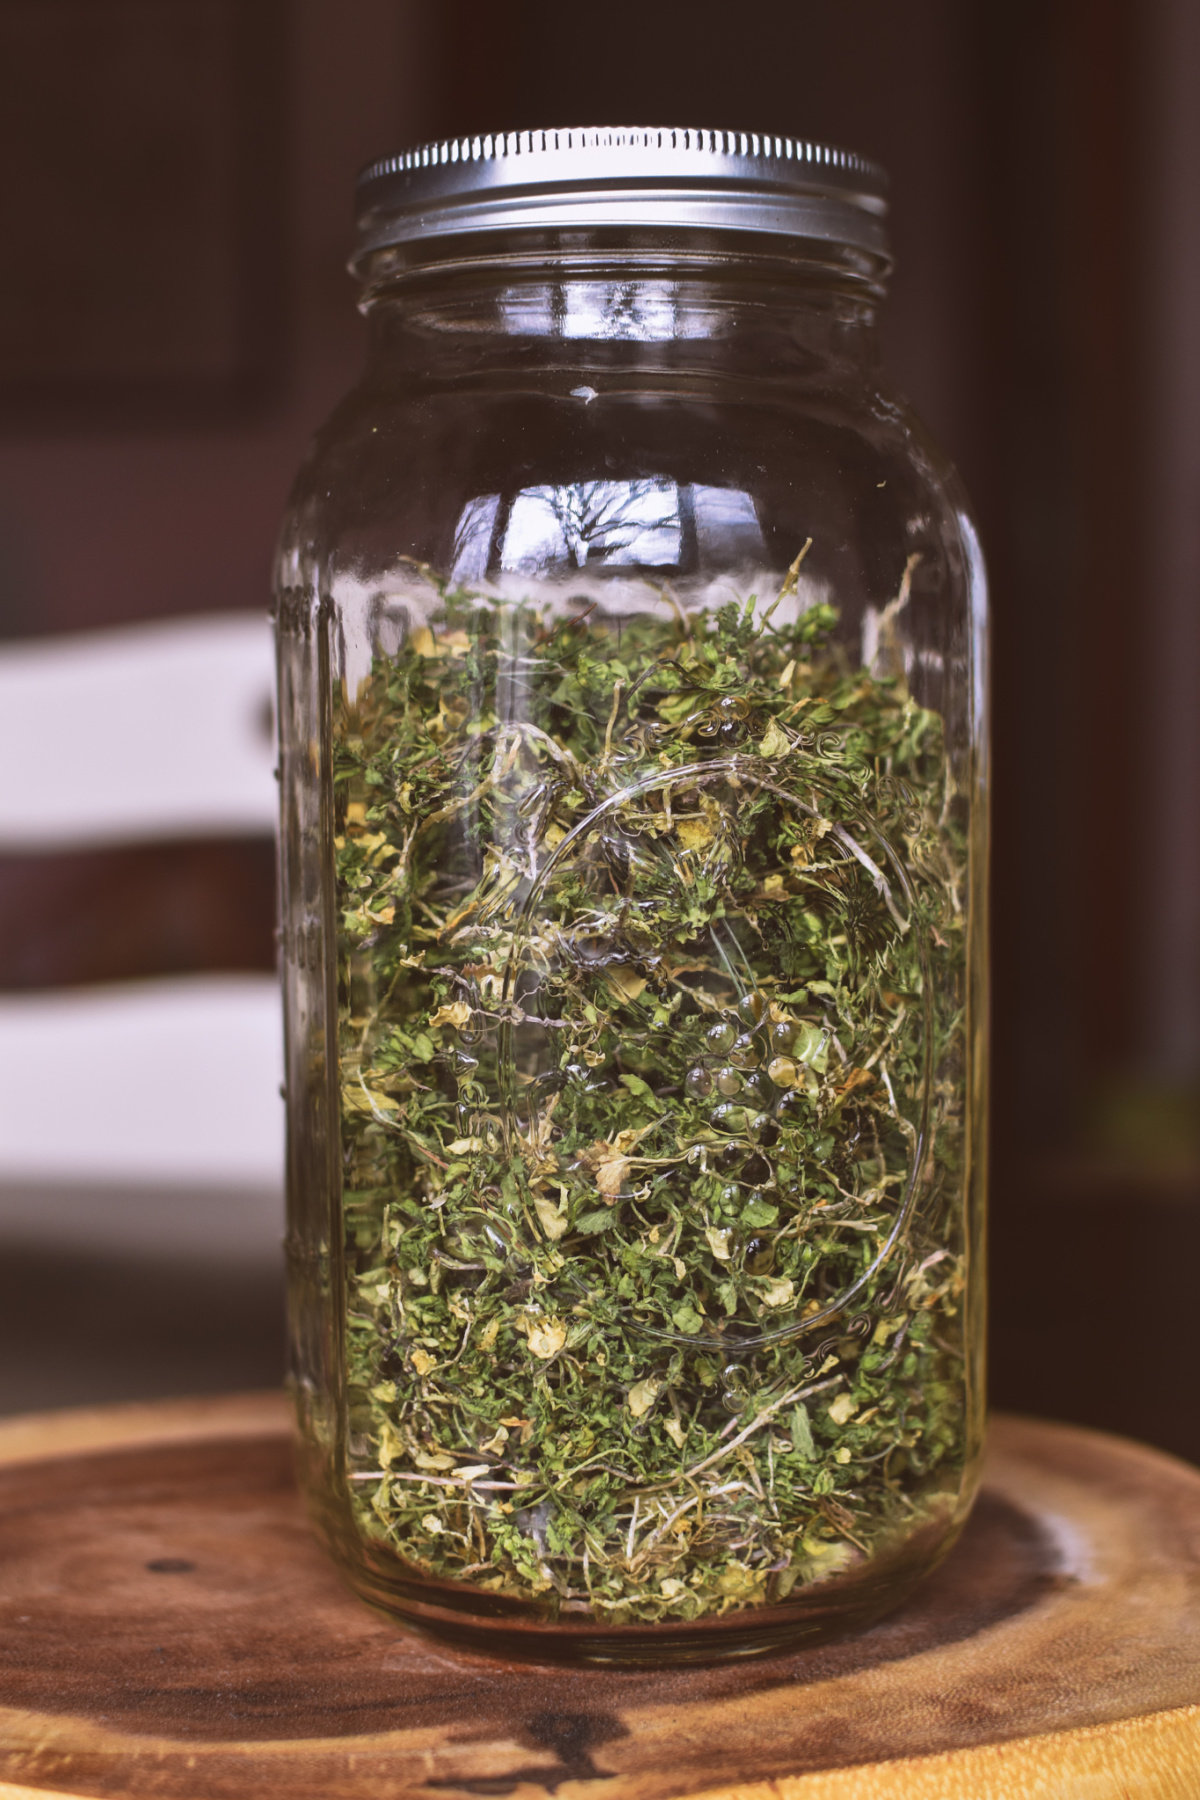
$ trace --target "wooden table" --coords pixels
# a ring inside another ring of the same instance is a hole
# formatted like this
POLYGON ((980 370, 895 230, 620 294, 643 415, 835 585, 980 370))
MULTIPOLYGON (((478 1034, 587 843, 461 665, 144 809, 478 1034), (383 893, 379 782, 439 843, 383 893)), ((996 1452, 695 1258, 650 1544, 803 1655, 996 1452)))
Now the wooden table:
POLYGON ((455 1800, 469 1796, 589 1800, 1061 1800, 1197 1800, 1200 1795, 1200 1473, 1149 1450, 1091 1433, 1010 1419, 995 1422, 984 1492, 962 1544, 907 1608, 856 1639, 741 1665, 647 1673, 509 1665, 423 1642, 368 1611, 347 1592, 309 1533, 292 1485, 284 1404, 269 1395, 49 1415, 0 1423, 0 1800, 82 1795, 160 1800, 455 1800))

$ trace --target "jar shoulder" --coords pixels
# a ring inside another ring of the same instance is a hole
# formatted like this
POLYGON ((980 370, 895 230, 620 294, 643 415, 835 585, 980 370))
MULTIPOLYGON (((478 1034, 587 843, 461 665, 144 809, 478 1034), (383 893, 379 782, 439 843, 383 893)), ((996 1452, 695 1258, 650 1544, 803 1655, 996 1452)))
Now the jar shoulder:
MULTIPOLYGON (((716 573, 740 563, 784 569, 811 536, 815 560, 838 585, 892 592, 906 557, 917 550, 929 561, 959 564, 970 508, 953 467, 907 402, 882 383, 834 376, 804 384, 621 381, 598 390, 566 373, 560 380, 425 389, 418 384, 360 383, 321 428, 295 485, 284 527, 284 550, 371 569, 403 556, 452 574, 464 540, 503 513, 513 534, 512 512, 598 510, 606 515, 610 554, 613 512, 642 516, 652 527, 640 537, 628 520, 622 557, 668 570, 673 564, 664 519, 672 506, 682 508, 696 566, 716 573)), ((529 563, 528 550, 510 549, 508 564, 529 563)))

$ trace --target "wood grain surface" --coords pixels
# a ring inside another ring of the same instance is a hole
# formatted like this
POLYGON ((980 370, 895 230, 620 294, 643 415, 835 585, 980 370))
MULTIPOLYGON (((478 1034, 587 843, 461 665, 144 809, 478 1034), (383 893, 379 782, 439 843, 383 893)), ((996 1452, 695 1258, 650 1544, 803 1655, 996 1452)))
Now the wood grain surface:
POLYGON ((1097 1434, 1008 1419, 995 1423, 984 1492, 961 1545, 904 1610, 856 1638, 745 1664, 646 1673, 509 1664, 423 1641, 370 1612, 349 1594, 310 1535, 292 1484, 286 1415, 276 1395, 118 1409, 0 1422, 0 1800, 135 1800, 455 1800, 468 1796, 600 1800, 1200 1800, 1200 1473, 1151 1451, 1097 1434))

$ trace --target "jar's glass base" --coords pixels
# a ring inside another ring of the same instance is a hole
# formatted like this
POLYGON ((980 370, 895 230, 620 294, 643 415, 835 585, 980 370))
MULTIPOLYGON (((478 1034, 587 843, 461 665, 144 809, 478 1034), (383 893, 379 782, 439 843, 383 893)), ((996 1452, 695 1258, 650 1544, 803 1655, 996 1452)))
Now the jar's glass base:
POLYGON ((831 1578, 800 1597, 766 1607, 745 1608, 695 1621, 621 1626, 590 1618, 546 1620, 505 1607, 486 1611, 489 1596, 471 1596, 444 1583, 416 1584, 375 1557, 338 1558, 351 1586, 371 1607, 421 1634, 464 1650, 510 1660, 633 1669, 669 1665, 697 1665, 768 1656, 865 1629, 901 1605, 944 1556, 957 1534, 956 1530, 932 1543, 926 1534, 871 1570, 857 1569, 851 1583, 831 1578))

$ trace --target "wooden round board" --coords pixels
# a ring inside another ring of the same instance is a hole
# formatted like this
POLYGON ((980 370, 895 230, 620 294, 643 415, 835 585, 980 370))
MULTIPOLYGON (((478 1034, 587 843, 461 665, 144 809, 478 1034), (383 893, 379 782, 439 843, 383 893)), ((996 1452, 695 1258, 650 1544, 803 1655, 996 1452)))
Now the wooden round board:
POLYGON ((688 1671, 612 1672, 502 1663, 424 1642, 370 1612, 348 1593, 310 1534, 293 1487, 284 1403, 270 1395, 49 1415, 0 1423, 0 1800, 93 1796, 125 1800, 465 1800, 471 1796, 543 1800, 950 1800, 1192 1800, 1200 1794, 1200 1473, 1147 1449, 1092 1433, 1009 1419, 994 1423, 984 1492, 962 1543, 906 1609, 856 1638, 760 1661, 688 1671))

